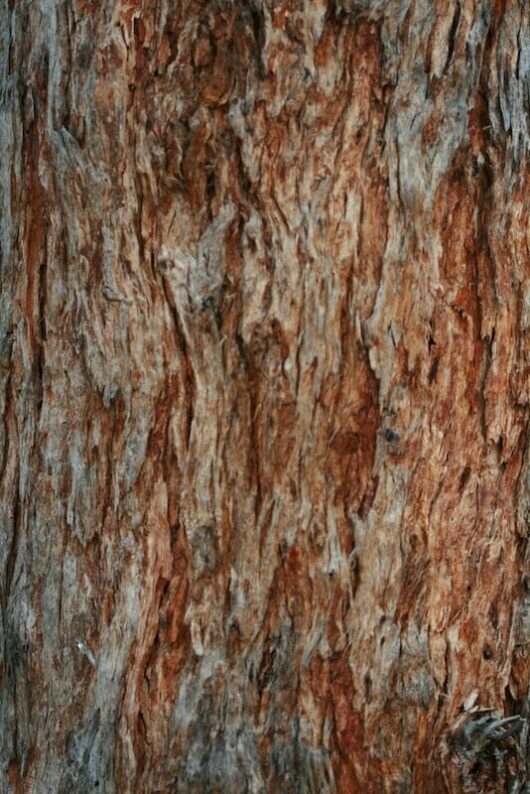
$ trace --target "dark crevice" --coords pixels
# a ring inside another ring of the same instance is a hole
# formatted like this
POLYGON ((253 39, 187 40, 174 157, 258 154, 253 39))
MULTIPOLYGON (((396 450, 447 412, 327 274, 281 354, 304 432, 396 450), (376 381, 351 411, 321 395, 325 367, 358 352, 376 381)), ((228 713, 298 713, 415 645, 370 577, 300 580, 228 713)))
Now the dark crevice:
POLYGON ((251 458, 251 464, 250 469, 255 471, 255 485, 256 489, 255 506, 255 515, 257 520, 261 509, 262 501, 262 491, 260 469, 259 446, 259 438, 256 430, 257 422, 255 421, 259 406, 258 399, 258 392, 259 388, 257 371, 248 353, 242 336, 237 332, 235 339, 238 349, 241 361, 244 367, 246 375, 246 384, 249 402, 249 430, 250 434, 249 455, 251 458))
POLYGON ((459 491, 463 491, 466 485, 469 480, 471 475, 471 471, 470 467, 465 467, 460 476, 459 483, 459 491))
POLYGON ((429 385, 432 385, 436 377, 438 371, 440 358, 439 355, 435 356, 435 357, 430 369, 428 377, 428 381, 429 385))
POLYGON ((260 79, 265 79, 266 75, 266 71, 262 57, 262 52, 265 42, 265 38, 264 21, 262 13, 256 9, 251 8, 246 11, 250 16, 251 24, 255 47, 255 57, 258 68, 258 75, 260 79))
POLYGON ((195 376, 193 370, 190 360, 188 347, 184 330, 183 330, 176 306, 167 286, 165 278, 162 278, 163 289, 173 320, 176 341, 181 354, 185 375, 186 388, 184 390, 187 397, 187 421, 186 444, 189 449, 194 415, 194 405, 196 390, 195 376))
POLYGON ((39 318, 39 338, 37 342, 36 367, 37 419, 37 427, 40 417, 44 395, 43 379, 44 375, 45 351, 45 343, 47 339, 46 308, 47 282, 47 262, 45 258, 39 270, 39 286, 38 290, 39 318))
POLYGON ((13 514, 13 533, 11 545, 7 562, 3 604, 6 605, 11 587, 13 576, 17 552, 21 518, 21 506, 19 489, 21 476, 17 475, 13 490, 15 495, 14 499, 13 514))
POLYGON ((448 52, 446 61, 444 66, 443 73, 446 74, 449 68, 453 56, 456 43, 456 39, 461 15, 461 8, 460 3, 458 3, 454 14, 448 38, 448 52))

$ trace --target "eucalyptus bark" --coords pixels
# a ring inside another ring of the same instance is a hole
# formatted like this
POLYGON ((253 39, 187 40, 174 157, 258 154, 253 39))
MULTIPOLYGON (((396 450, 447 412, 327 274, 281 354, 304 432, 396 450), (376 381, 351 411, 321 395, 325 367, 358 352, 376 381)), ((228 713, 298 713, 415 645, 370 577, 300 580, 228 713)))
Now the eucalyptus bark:
POLYGON ((522 792, 530 774, 527 751, 530 611, 528 402, 530 398, 530 255, 529 220, 530 6, 523 0, 0 0, 0 630, 0 791, 9 794, 329 793, 522 792))

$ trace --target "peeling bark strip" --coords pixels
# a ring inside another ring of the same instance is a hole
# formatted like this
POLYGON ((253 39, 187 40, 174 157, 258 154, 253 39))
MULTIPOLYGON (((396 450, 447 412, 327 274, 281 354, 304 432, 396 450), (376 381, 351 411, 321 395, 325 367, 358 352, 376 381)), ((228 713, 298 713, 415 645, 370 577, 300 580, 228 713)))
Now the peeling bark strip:
POLYGON ((530 778, 528 685, 530 636, 530 448, 527 442, 530 392, 530 228, 529 224, 530 4, 519 0, 0 0, 0 596, 0 792, 8 794, 171 794, 523 792, 530 778))

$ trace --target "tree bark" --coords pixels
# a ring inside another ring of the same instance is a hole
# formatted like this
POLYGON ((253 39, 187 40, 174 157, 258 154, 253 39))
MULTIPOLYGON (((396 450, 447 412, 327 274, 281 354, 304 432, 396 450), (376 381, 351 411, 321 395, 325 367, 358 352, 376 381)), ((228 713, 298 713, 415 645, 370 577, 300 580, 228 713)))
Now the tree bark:
POLYGON ((523 792, 530 778, 527 741, 530 610, 528 405, 530 397, 530 230, 529 221, 530 5, 519 0, 0 0, 1 301, 0 306, 0 575, 2 659, 0 691, 0 791, 9 794, 325 793, 523 792))

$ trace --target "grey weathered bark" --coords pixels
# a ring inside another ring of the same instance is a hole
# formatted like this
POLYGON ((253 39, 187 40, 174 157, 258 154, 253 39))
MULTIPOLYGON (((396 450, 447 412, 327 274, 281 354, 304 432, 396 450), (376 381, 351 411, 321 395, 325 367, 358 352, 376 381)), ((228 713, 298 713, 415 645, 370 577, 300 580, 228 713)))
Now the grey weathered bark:
POLYGON ((530 300, 529 198, 530 10, 525 0, 20 0, 0 0, 1 293, 0 316, 0 559, 2 663, 0 694, 0 791, 37 794, 76 792, 399 792, 522 791, 527 778, 527 706, 530 630, 529 492, 530 300))

